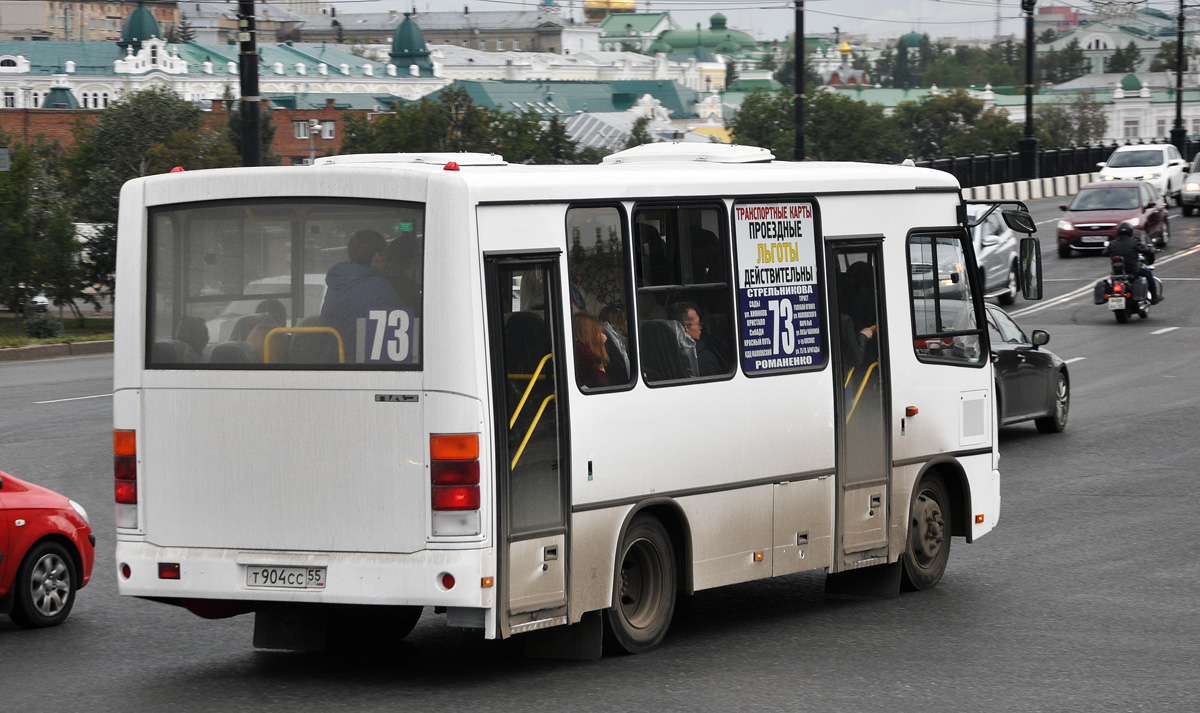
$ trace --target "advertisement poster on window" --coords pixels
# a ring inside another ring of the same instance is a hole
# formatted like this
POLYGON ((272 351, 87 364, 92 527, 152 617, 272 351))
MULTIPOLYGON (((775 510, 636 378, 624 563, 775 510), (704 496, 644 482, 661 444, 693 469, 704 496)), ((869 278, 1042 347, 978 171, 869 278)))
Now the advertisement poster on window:
POLYGON ((817 252, 816 206, 810 201, 735 205, 734 210, 734 229, 738 262, 737 276, 743 368, 748 375, 779 370, 819 367, 824 363, 824 346, 821 334, 817 252))

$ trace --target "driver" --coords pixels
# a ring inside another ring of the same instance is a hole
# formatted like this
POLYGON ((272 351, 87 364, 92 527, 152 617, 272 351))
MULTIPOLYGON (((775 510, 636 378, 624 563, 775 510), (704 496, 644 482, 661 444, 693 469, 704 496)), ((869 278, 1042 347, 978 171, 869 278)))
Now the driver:
POLYGON ((1158 295, 1157 284, 1152 272, 1142 261, 1142 256, 1147 256, 1147 262, 1153 261, 1155 252, 1153 248, 1149 247, 1143 239, 1147 234, 1143 231, 1136 229, 1130 221, 1124 221, 1117 228, 1116 237, 1107 244, 1103 252, 1104 255, 1123 257, 1126 274, 1144 276, 1147 281, 1152 304, 1156 304, 1162 301, 1162 297, 1158 295))

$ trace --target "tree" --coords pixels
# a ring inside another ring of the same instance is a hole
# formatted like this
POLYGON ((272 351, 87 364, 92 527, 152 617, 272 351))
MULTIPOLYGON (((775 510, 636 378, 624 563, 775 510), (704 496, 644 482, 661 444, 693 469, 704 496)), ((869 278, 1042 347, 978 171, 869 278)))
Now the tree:
POLYGON ((29 214, 31 180, 34 158, 32 152, 22 145, 15 142, 11 136, 0 130, 0 144, 9 148, 10 156, 10 171, 0 172, 0 301, 14 309, 37 292, 32 284, 34 255, 33 232, 29 214))
MULTIPOLYGON (((1174 39, 1163 42, 1152 59, 1147 71, 1154 72, 1169 71, 1174 72, 1176 68, 1177 43, 1174 39)), ((1185 45, 1185 67, 1189 51, 1185 45)), ((1189 52, 1194 53, 1195 49, 1189 52)))
POLYGON ((905 153, 917 159, 939 158, 957 150, 967 154, 971 149, 972 143, 962 136, 972 131, 984 115, 984 105, 982 101, 972 98, 961 88, 942 94, 928 95, 917 101, 900 102, 893 111, 892 120, 900 133, 905 153))
POLYGON ((735 142, 770 149, 779 160, 791 160, 794 156, 795 141, 794 118, 794 93, 791 87, 784 87, 779 93, 772 94, 757 88, 745 97, 740 108, 732 118, 726 120, 726 126, 730 131, 735 142))
MULTIPOLYGON (((242 135, 243 131, 240 110, 240 103, 234 97, 230 86, 226 84, 223 104, 224 110, 228 113, 226 138, 230 142, 238 162, 228 165, 244 165, 244 155, 242 149, 242 135)), ((280 157, 274 153, 272 149, 275 127, 271 121, 272 113, 268 102, 261 102, 259 122, 260 130, 260 163, 264 166, 280 165, 281 161, 280 157)))
POLYGON ((1049 44, 1053 42, 1057 39, 1058 35, 1057 31, 1053 28, 1048 28, 1036 37, 1036 44, 1049 44))
POLYGON ((779 66, 773 51, 768 51, 759 63, 759 68, 762 70, 774 72, 779 66))
POLYGON ((1107 65, 1107 71, 1114 73, 1131 73, 1136 72, 1144 60, 1139 49, 1136 44, 1131 40, 1129 44, 1123 49, 1117 49, 1109 59, 1107 65))
POLYGON ((651 116, 641 116, 636 119, 631 127, 629 139, 626 142, 624 147, 626 149, 654 142, 654 139, 648 131, 648 127, 651 121, 651 116))
POLYGON ((1066 147, 1073 145, 1086 145, 1100 140, 1107 135, 1107 116, 1105 105, 1090 92, 1085 92, 1077 95, 1070 100, 1041 105, 1035 107, 1035 121, 1039 142, 1047 148, 1066 147))
POLYGON ((733 59, 726 60, 725 73, 725 86, 728 87, 733 85, 733 83, 737 81, 739 75, 736 63, 733 59))
MULTIPOLYGON (((68 174, 74 196, 74 215, 81 221, 100 224, 96 235, 89 241, 83 262, 87 281, 101 292, 112 291, 114 284, 116 223, 121 185, 133 178, 169 171, 180 157, 169 148, 173 140, 190 134, 196 136, 198 145, 211 146, 221 143, 212 137, 199 138, 208 131, 203 126, 203 113, 196 105, 183 99, 167 87, 152 87, 123 97, 109 106, 92 127, 79 126, 76 134, 82 138, 68 155, 68 174)), ((98 304, 98 296, 84 298, 94 304, 98 304)))
POLYGON ((865 103, 840 92, 821 90, 807 96, 805 111, 805 146, 807 157, 817 160, 882 162, 895 160, 902 152, 898 133, 894 125, 885 117, 883 105, 865 103))
POLYGON ((1039 58, 1041 67, 1041 76, 1047 81, 1053 83, 1060 83, 1072 80, 1087 73, 1089 66, 1088 61, 1077 38, 1075 38, 1060 51, 1051 50, 1039 58))

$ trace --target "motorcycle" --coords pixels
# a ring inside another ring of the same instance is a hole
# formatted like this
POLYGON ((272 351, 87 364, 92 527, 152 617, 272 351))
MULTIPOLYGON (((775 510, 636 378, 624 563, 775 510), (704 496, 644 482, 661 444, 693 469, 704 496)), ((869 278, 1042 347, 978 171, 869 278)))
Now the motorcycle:
MULTIPOLYGON (((1142 275, 1136 273, 1130 274, 1126 272, 1124 259, 1120 256, 1111 256, 1111 275, 1097 282, 1094 289, 1094 303, 1098 305, 1106 304, 1113 313, 1118 323, 1127 323, 1133 313, 1144 319, 1148 318, 1152 302, 1150 297, 1148 280, 1142 275)), ((1158 296, 1163 297, 1163 281, 1154 276, 1158 296)), ((1152 254, 1147 256, 1147 265, 1153 261, 1152 254)))

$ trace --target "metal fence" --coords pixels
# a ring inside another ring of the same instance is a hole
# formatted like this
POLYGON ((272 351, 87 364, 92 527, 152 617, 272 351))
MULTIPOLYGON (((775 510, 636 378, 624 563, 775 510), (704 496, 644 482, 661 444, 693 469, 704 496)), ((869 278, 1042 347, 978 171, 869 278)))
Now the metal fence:
MULTIPOLYGON (((915 162, 917 166, 933 168, 953 174, 964 188, 1012 182, 1021 180, 1019 155, 1016 151, 991 154, 955 156, 915 162)), ((1098 170, 1096 164, 1105 161, 1120 144, 1114 142, 1109 145, 1084 146, 1038 150, 1038 177, 1045 178, 1074 174, 1094 172, 1098 170)), ((1184 153, 1186 157, 1195 156, 1200 150, 1200 140, 1188 139, 1184 153)), ((1127 141, 1125 145, 1139 144, 1166 143, 1161 141, 1143 142, 1127 141)))

